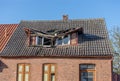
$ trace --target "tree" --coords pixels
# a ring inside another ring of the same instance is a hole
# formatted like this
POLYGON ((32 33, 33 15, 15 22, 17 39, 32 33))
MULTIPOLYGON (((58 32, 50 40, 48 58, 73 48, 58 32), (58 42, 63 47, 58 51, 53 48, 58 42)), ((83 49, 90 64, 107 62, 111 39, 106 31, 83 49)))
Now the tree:
POLYGON ((113 57, 114 55, 113 59, 114 57, 113 62, 113 71, 116 73, 120 74, 120 27, 116 26, 118 27, 114 27, 112 31, 110 33, 110 37, 113 48, 114 52, 114 54, 113 57))

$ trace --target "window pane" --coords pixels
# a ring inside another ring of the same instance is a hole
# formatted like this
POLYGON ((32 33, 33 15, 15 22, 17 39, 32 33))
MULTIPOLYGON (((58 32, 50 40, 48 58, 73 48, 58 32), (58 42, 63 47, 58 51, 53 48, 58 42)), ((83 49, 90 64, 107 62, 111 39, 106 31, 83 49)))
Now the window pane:
POLYGON ((25 68, 25 72, 29 72, 29 65, 26 65, 25 68))
POLYGON ((36 38, 36 44, 38 45, 42 45, 42 37, 38 36, 36 38))
POLYGON ((87 69, 87 65, 80 65, 80 69, 83 70, 87 69))
POLYGON ((81 81, 93 81, 93 72, 81 72, 81 81))
POLYGON ((69 40, 68 36, 65 36, 63 39, 63 44, 68 44, 69 40))
POLYGON ((88 81, 93 81, 93 72, 88 72, 88 81))
POLYGON ((18 81, 22 81, 22 77, 23 77, 21 73, 19 73, 18 76, 18 81))
POLYGON ((55 74, 51 74, 51 81, 55 81, 55 74))
POLYGON ((47 72, 48 70, 48 65, 45 65, 44 67, 44 71, 47 72))
POLYGON ((62 38, 59 38, 57 41, 57 45, 62 45, 62 38))
POLYGON ((81 64, 80 67, 81 70, 90 69, 95 69, 95 65, 93 64, 81 64))
POLYGON ((87 66, 89 67, 87 68, 91 69, 95 69, 95 65, 93 64, 91 64, 87 66))
POLYGON ((54 73, 55 71, 55 66, 53 64, 51 67, 51 72, 54 73))
POLYGON ((44 81, 48 81, 48 74, 44 74, 44 81))
POLYGON ((25 79, 24 77, 25 81, 29 81, 29 74, 25 74, 25 79))
POLYGON ((23 70, 23 65, 19 65, 18 68, 19 66, 19 72, 22 72, 23 70))

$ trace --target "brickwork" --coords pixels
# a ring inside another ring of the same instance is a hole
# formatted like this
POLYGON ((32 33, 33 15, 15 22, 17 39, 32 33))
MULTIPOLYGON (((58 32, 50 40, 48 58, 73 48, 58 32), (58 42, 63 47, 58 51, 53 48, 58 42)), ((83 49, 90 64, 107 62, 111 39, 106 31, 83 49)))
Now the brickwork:
POLYGON ((111 59, 97 59, 93 58, 89 59, 81 58, 26 58, 28 59, 24 58, 20 58, 16 59, 15 58, 9 59, 2 58, 1 60, 2 64, 2 66, 0 66, 0 67, 2 70, 0 73, 0 81, 18 81, 16 80, 17 78, 17 64, 22 63, 30 63, 30 81, 42 81, 43 77, 43 64, 46 63, 55 63, 57 64, 56 77, 56 81, 80 81, 79 78, 79 64, 88 63, 88 64, 91 63, 96 65, 96 69, 95 76, 96 80, 94 81, 111 81, 111 66, 110 68, 111 64, 111 59), (6 65, 6 67, 3 67, 3 65, 6 65))

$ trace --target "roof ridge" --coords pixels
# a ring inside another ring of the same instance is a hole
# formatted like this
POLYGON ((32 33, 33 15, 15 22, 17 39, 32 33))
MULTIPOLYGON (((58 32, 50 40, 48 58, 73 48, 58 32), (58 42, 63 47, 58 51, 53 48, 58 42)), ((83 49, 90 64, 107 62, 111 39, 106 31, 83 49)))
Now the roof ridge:
MULTIPOLYGON (((65 21, 64 21, 61 19, 57 20, 21 20, 21 22, 56 22, 60 21, 63 22, 67 22, 65 21)), ((105 18, 84 18, 86 19, 82 18, 84 19, 70 19, 67 21, 83 21, 96 20, 105 20, 105 18)))

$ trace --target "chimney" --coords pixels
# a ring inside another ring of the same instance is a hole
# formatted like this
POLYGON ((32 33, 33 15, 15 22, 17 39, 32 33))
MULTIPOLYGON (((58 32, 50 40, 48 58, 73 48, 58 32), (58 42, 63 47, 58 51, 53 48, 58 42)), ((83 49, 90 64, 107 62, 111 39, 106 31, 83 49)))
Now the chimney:
POLYGON ((68 21, 68 15, 63 15, 63 21, 68 21))

